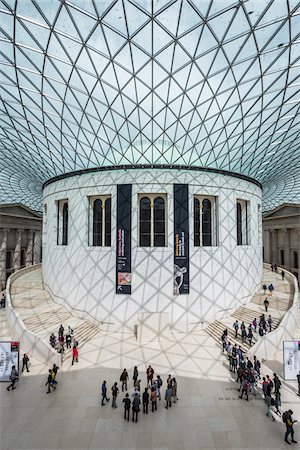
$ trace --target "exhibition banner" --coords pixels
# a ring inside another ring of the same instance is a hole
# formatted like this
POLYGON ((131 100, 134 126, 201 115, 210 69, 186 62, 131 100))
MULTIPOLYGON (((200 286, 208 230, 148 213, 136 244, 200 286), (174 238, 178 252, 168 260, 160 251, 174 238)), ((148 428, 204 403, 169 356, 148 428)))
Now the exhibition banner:
POLYGON ((15 366, 17 371, 19 371, 19 342, 4 341, 0 341, 0 381, 10 381, 10 376, 13 364, 15 366))
POLYGON ((283 341, 283 355, 284 377, 285 380, 296 380, 300 370, 300 341, 283 341))
POLYGON ((189 216, 188 193, 188 185, 184 184, 174 184, 174 273, 173 277, 174 283, 174 295, 185 294, 189 294, 189 216))
POLYGON ((131 213, 132 185, 117 185, 117 226, 116 249, 116 294, 131 294, 131 284, 132 280, 131 263, 131 213))

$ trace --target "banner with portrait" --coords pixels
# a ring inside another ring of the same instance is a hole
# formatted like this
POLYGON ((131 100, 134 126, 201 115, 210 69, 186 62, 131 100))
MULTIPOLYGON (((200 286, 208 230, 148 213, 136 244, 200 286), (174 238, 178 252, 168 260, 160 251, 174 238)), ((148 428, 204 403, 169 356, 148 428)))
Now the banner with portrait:
POLYGON ((174 273, 173 277, 174 285, 174 295, 187 294, 189 293, 189 215, 188 192, 188 185, 184 184, 174 184, 174 273))
POLYGON ((131 294, 131 284, 132 280, 131 263, 131 214, 132 192, 132 185, 117 185, 117 218, 116 222, 117 226, 116 247, 116 294, 131 294))
POLYGON ((19 342, 5 341, 0 341, 0 381, 10 381, 10 377, 12 366, 15 366, 16 370, 19 371, 19 351, 20 347, 19 342))

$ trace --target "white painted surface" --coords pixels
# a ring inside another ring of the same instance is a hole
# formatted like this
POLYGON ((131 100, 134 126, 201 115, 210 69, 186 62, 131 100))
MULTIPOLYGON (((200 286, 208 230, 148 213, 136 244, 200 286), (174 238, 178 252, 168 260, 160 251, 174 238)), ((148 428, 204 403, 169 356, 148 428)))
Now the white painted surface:
POLYGON ((245 302, 250 299, 261 280, 262 268, 262 251, 258 236, 261 225, 257 211, 261 200, 261 191, 259 187, 245 180, 220 174, 195 171, 161 170, 156 169, 88 173, 60 180, 44 188, 44 202, 47 206, 46 224, 43 235, 43 277, 45 285, 55 299, 59 297, 74 308, 88 312, 98 320, 115 324, 115 329, 129 327, 130 331, 137 322, 137 314, 145 312, 165 312, 169 314, 170 325, 176 330, 186 331, 194 327, 200 322, 213 320, 216 314, 238 306, 241 301, 245 302), (187 183, 189 187, 190 231, 190 295, 173 296, 173 183, 187 183), (115 295, 116 263, 116 184, 132 184, 132 268, 133 278, 131 295, 115 295), (168 246, 164 248, 138 248, 138 193, 167 193, 168 239, 168 246), (193 246, 193 198, 194 194, 218 196, 218 222, 219 246, 198 248, 193 246), (88 196, 97 195, 112 195, 112 248, 88 247, 88 196), (236 202, 238 198, 250 201, 249 246, 236 246, 236 202), (56 246, 57 219, 56 201, 65 198, 69 200, 69 246, 56 246))
POLYGON ((140 342, 163 341, 167 341, 170 339, 169 320, 168 313, 138 313, 137 328, 137 340, 140 342))

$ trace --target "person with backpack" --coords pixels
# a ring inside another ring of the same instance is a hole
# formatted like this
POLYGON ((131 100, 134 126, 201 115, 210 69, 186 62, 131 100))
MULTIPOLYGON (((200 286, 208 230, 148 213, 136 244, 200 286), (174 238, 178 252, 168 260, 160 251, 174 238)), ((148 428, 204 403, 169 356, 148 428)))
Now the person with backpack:
POLYGON ((297 442, 294 438, 294 433, 293 424, 298 421, 292 419, 293 411, 289 409, 289 410, 284 412, 282 416, 283 424, 284 422, 286 426, 285 441, 286 443, 291 444, 288 440, 288 437, 290 433, 291 435, 291 442, 293 443, 297 443, 297 442))
POLYGON ((115 410, 117 407, 117 403, 116 405, 117 398, 119 391, 118 387, 117 386, 117 382, 115 382, 111 389, 112 393, 112 406, 115 410))
POLYGON ((142 397, 143 407, 143 413, 148 414, 149 398, 148 388, 146 387, 142 397))
POLYGON ((131 402, 130 398, 128 393, 126 393, 126 395, 124 399, 123 398, 124 408, 124 419, 128 421, 129 421, 130 410, 131 402))
POLYGON ((138 420, 138 413, 140 410, 140 406, 139 408, 140 403, 140 399, 138 393, 136 393, 133 400, 132 405, 132 420, 134 423, 134 419, 135 417, 135 422, 139 421, 138 420))
POLYGON ((102 396, 102 400, 101 405, 103 406, 105 405, 104 400, 106 400, 107 404, 110 399, 111 398, 107 398, 107 391, 106 380, 104 380, 102 384, 101 390, 102 396))
POLYGON ((120 377, 120 382, 122 382, 122 393, 124 390, 124 388, 127 392, 127 381, 129 377, 128 378, 128 373, 126 369, 124 369, 120 377))
POLYGON ((47 393, 50 393, 51 391, 51 386, 55 391, 56 387, 56 386, 53 385, 53 373, 51 369, 49 369, 49 370, 47 381, 45 385, 48 386, 48 390, 47 393))
POLYGON ((156 383, 157 389, 157 395, 159 399, 160 402, 161 400, 161 394, 160 389, 162 386, 163 382, 160 376, 161 375, 157 375, 157 379, 156 383))
POLYGON ((274 287, 272 283, 268 286, 269 294, 271 297, 274 290, 274 287))

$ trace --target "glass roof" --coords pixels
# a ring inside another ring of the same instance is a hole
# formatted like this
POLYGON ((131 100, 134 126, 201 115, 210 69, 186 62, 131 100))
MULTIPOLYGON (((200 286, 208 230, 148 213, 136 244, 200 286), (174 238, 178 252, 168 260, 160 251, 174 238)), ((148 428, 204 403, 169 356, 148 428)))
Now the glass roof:
POLYGON ((199 1, 183 0, 76 0, 72 1, 44 0, 2 0, 0 22, 1 123, 0 140, 0 163, 1 179, 0 202, 20 201, 36 209, 41 209, 41 184, 52 177, 63 173, 87 168, 133 164, 164 164, 223 169, 247 175, 260 181, 264 188, 264 210, 287 201, 300 201, 300 154, 299 149, 300 117, 300 2, 293 0, 203 0, 199 1))

